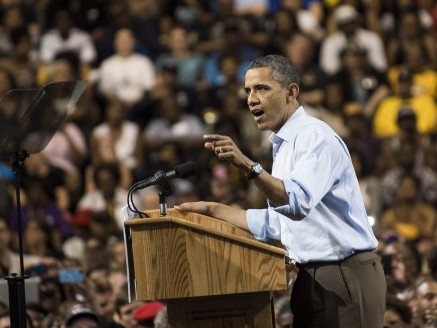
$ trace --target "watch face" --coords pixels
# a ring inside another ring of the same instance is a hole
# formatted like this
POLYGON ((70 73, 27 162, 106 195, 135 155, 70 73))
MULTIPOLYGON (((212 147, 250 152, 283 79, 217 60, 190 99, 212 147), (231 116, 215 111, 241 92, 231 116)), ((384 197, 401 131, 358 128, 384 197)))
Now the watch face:
POLYGON ((255 163, 252 167, 252 171, 256 173, 256 174, 260 174, 261 173, 263 169, 261 165, 259 163, 255 163))

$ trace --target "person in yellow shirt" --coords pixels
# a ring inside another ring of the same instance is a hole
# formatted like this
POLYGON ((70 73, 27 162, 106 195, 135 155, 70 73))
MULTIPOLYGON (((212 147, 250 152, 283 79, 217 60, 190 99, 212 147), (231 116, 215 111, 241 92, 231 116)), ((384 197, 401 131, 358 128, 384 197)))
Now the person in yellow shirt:
POLYGON ((423 134, 436 132, 437 112, 437 105, 433 97, 428 94, 413 95, 411 91, 412 79, 410 72, 406 71, 401 71, 398 78, 399 86, 397 93, 382 100, 376 111, 373 121, 373 131, 376 137, 381 138, 386 138, 398 135, 400 131, 397 121, 399 111, 403 108, 408 107, 412 109, 416 117, 416 127, 418 132, 423 134))

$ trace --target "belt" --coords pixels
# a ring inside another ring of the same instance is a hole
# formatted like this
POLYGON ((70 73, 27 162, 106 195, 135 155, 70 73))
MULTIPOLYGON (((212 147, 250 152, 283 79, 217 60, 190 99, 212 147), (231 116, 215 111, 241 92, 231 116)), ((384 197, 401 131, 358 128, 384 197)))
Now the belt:
POLYGON ((313 261, 302 263, 296 263, 297 268, 310 268, 323 266, 330 265, 336 265, 341 263, 353 257, 362 253, 373 252, 375 251, 372 249, 370 250, 357 250, 352 254, 342 259, 333 261, 313 261))

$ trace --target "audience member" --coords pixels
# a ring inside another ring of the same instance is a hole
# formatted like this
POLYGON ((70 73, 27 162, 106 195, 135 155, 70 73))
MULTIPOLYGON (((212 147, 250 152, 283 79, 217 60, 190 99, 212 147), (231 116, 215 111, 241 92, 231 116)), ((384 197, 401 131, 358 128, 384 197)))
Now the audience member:
POLYGON ((56 242, 55 235, 50 226, 46 221, 40 218, 36 217, 31 217, 28 221, 25 228, 23 232, 23 249, 24 253, 42 258, 48 257, 62 259, 62 252, 60 251, 60 247, 55 247, 54 245, 56 242))
POLYGON ((340 53, 341 61, 341 66, 339 71, 331 77, 331 82, 340 84, 345 103, 358 103, 363 109, 363 113, 369 118, 373 117, 375 111, 381 100, 388 96, 390 91, 385 73, 377 70, 370 65, 367 57, 366 50, 358 45, 353 43, 347 43, 340 53))
POLYGON ((327 74, 331 75, 337 73, 341 67, 341 52, 345 47, 348 42, 353 42, 365 50, 370 65, 377 70, 383 72, 387 69, 387 63, 384 45, 380 36, 373 32, 364 28, 360 27, 360 16, 356 9, 352 5, 346 4, 337 7, 333 13, 333 17, 337 26, 337 30, 332 34, 327 36, 321 43, 320 56, 320 66, 327 74))
POLYGON ((205 87, 205 66, 206 62, 204 56, 194 51, 195 47, 193 44, 195 41, 192 34, 184 28, 179 26, 175 26, 170 33, 167 48, 168 46, 168 51, 160 55, 156 60, 156 68, 159 73, 164 65, 172 64, 176 66, 177 70, 177 84, 182 87, 202 91, 205 87))
POLYGON ((411 310, 408 306, 407 302, 399 300, 394 295, 388 295, 387 298, 386 310, 384 316, 384 328, 411 328, 411 322, 412 318, 411 310))
POLYGON ((265 56, 271 53, 275 53, 282 54, 284 51, 284 46, 291 36, 295 33, 299 33, 299 29, 296 16, 295 16, 294 12, 288 9, 282 7, 275 11, 270 19, 270 20, 265 28, 266 32, 270 36, 266 42, 266 46, 264 52, 265 56))
POLYGON ((401 177, 396 193, 395 201, 392 205, 385 209, 380 218, 379 231, 383 235, 388 233, 395 232, 403 238, 407 240, 414 241, 424 238, 434 240, 436 236, 437 211, 429 204, 423 201, 418 197, 420 188, 420 181, 414 176, 407 174, 401 177))
MULTIPOLYGON (((94 168, 90 166, 89 171, 90 172, 87 183, 88 188, 78 202, 76 209, 76 215, 78 215, 84 211, 91 211, 91 213, 101 211, 106 211, 115 218, 115 219, 120 230, 123 226, 123 221, 120 209, 126 205, 128 189, 121 185, 121 178, 119 164, 109 163, 104 163, 94 168)), ((136 200, 136 204, 140 208, 139 200, 136 200)))
MULTIPOLYGON (((143 177, 144 157, 143 141, 139 126, 136 123, 126 120, 127 110, 121 101, 112 98, 107 104, 105 111, 105 117, 104 121, 93 128, 90 137, 91 163, 95 166, 106 163, 115 163, 126 167, 130 171, 129 176, 131 175, 135 178, 139 178, 143 177)), ((131 182, 126 176, 124 186, 129 186, 131 182)))
POLYGON ((323 104, 325 100, 325 87, 327 82, 327 78, 323 71, 319 67, 316 62, 316 42, 308 35, 303 33, 295 32, 288 39, 283 41, 283 47, 285 55, 291 59, 295 64, 299 72, 301 78, 300 85, 299 99, 301 103, 305 105, 307 109, 311 112, 312 110, 317 111, 323 104))
POLYGON ((411 72, 407 71, 403 71, 398 75, 399 86, 398 91, 394 94, 382 100, 376 110, 373 123, 375 135, 380 138, 385 138, 394 136, 399 133, 399 128, 397 124, 397 116, 402 107, 410 107, 415 113, 417 121, 417 131, 420 133, 432 133, 436 131, 437 111, 437 106, 433 97, 428 94, 413 95, 411 87, 412 85, 412 79, 411 72))
POLYGON ((320 41, 325 34, 325 29, 322 24, 325 17, 325 12, 323 6, 323 2, 319 0, 311 1, 296 1, 292 0, 290 1, 286 0, 281 2, 281 7, 292 12, 296 18, 298 29, 308 35, 315 40, 320 41))
POLYGON ((50 198, 44 190, 44 186, 39 183, 39 180, 28 179, 23 187, 24 195, 19 208, 15 205, 10 209, 9 216, 10 228, 14 238, 14 245, 17 245, 18 229, 18 209, 21 212, 22 226, 25 230, 27 224, 30 219, 35 218, 46 221, 50 226, 53 231, 53 237, 52 241, 55 249, 60 249, 63 240, 70 236, 72 233, 71 225, 63 210, 58 206, 54 200, 50 198))
POLYGON ((409 48, 404 50, 404 56, 403 60, 399 65, 391 66, 388 72, 388 75, 391 87, 394 92, 398 92, 400 82, 399 79, 400 74, 404 74, 404 70, 410 72, 411 76, 411 94, 415 96, 424 94, 429 95, 435 98, 437 95, 437 73, 427 58, 422 48, 409 48))
MULTIPOLYGON (((9 224, 7 220, 3 215, 0 218, 0 272, 1 276, 6 276, 15 273, 20 274, 20 258, 19 254, 11 249, 12 236, 11 236, 9 224)), ((41 258, 36 256, 29 255, 25 255, 23 258, 24 269, 41 263, 41 258)))
POLYGON ((345 105, 344 98, 340 85, 337 83, 332 83, 328 81, 325 87, 325 96, 324 101, 318 111, 311 114, 315 116, 327 123, 337 134, 343 138, 346 138, 349 134, 349 130, 345 121, 345 114, 343 110, 345 105))
POLYGON ((78 304, 69 311, 65 317, 64 322, 65 328, 84 328, 82 327, 91 328, 97 328, 102 327, 100 318, 97 313, 93 310, 80 304, 78 304))
MULTIPOLYGON (((399 26, 388 42, 387 47, 387 58, 389 66, 391 67, 407 63, 408 59, 408 53, 413 49, 421 52, 420 60, 424 63, 417 63, 411 62, 414 65, 420 67, 420 64, 425 64, 425 67, 430 68, 435 68, 437 63, 437 53, 434 44, 434 36, 432 30, 428 29, 421 25, 420 18, 418 11, 408 10, 401 13, 397 20, 399 26)), ((414 59, 418 59, 416 55, 414 59)))
POLYGON ((171 142, 176 142, 184 149, 188 152, 196 147, 200 146, 202 142, 201 137, 205 131, 205 124, 195 115, 182 112, 182 108, 177 101, 175 95, 170 95, 162 100, 158 106, 160 115, 149 122, 146 126, 143 132, 144 141, 146 148, 150 151, 149 155, 153 159, 153 158, 162 145, 171 142))
POLYGON ((388 169, 383 173, 381 177, 383 201, 384 206, 392 206, 396 197, 396 191, 401 181, 401 177, 407 174, 412 175, 418 178, 420 183, 419 193, 418 198, 429 203, 435 204, 437 200, 437 173, 421 163, 418 157, 420 153, 418 148, 412 141, 401 143, 399 148, 394 151, 391 156, 394 156, 395 162, 394 166, 388 169))
POLYGON ((128 109, 135 105, 139 105, 143 101, 147 94, 155 85, 156 81, 155 70, 153 66, 153 62, 146 56, 135 51, 136 37, 131 29, 124 27, 118 29, 114 37, 114 45, 115 53, 104 60, 100 65, 97 80, 98 91, 108 100, 114 97, 123 102, 128 109))
POLYGON ((415 327, 427 328, 436 327, 437 325, 437 282, 431 278, 427 277, 420 280, 415 285, 414 292, 414 307, 415 327))
POLYGON ((82 65, 90 67, 97 58, 95 46, 88 32, 75 27, 74 27, 71 13, 67 10, 61 9, 55 13, 52 28, 44 32, 41 36, 38 58, 39 61, 42 65, 47 64, 54 60, 59 53, 66 51, 72 51, 76 52, 82 65))
POLYGON ((387 295, 392 295, 402 301, 408 301, 411 293, 411 286, 413 286, 420 274, 420 261, 415 250, 413 245, 411 243, 407 243, 401 240, 395 240, 389 242, 384 248, 382 255, 382 261, 387 281, 387 295))
POLYGON ((382 209, 381 192, 381 187, 379 179, 375 175, 370 172, 368 167, 366 167, 365 159, 361 152, 352 148, 350 150, 350 154, 352 161, 358 180, 366 209, 368 215, 372 217, 377 223, 382 209))
POLYGON ((5 68, 11 71, 15 80, 17 88, 30 89, 34 88, 36 83, 35 78, 37 67, 36 51, 33 47, 31 37, 26 30, 19 30, 10 35, 12 46, 12 55, 4 58, 0 58, 0 66, 5 68))
POLYGON ((344 139, 349 148, 353 149, 361 153, 363 157, 363 170, 372 174, 377 169, 378 161, 381 150, 381 142, 372 134, 370 120, 365 114, 362 106, 357 103, 347 103, 344 107, 343 111, 344 119, 347 128, 349 132, 347 136, 344 139))

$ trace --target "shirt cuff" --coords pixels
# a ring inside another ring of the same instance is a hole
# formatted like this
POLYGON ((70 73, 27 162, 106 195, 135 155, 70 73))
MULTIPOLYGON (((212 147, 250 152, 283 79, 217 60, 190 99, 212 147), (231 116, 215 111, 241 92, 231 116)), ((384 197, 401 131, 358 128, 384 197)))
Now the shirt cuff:
POLYGON ((246 216, 248 227, 251 233, 258 239, 262 241, 267 241, 267 235, 268 213, 268 209, 248 209, 246 212, 246 216))

